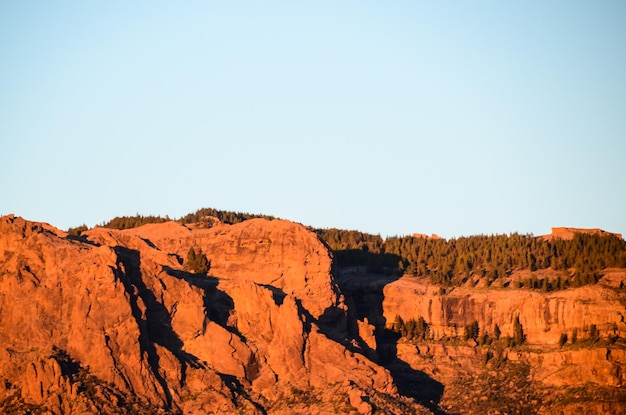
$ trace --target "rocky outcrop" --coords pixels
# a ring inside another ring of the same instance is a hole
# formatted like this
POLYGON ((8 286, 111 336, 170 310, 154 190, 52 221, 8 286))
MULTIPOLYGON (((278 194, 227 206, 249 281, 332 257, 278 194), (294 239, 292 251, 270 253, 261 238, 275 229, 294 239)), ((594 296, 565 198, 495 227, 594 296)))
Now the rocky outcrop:
POLYGON ((625 319, 626 292, 623 288, 626 278, 626 269, 605 269, 599 284, 552 292, 506 287, 443 287, 419 277, 360 273, 350 269, 341 269, 337 279, 349 302, 353 301, 359 318, 374 326, 376 353, 399 378, 408 367, 421 376, 406 386, 420 382, 424 390, 414 393, 426 402, 437 398, 439 407, 445 412, 466 414, 503 413, 626 413, 626 376, 626 325, 625 319), (475 338, 467 338, 466 333, 477 327, 475 338), (403 336, 412 326, 415 334, 403 336), (517 321, 522 331, 516 338, 517 321))
POLYGON ((622 235, 618 233, 614 233, 610 232, 597 228, 582 228, 560 227, 553 227, 550 234, 542 236, 543 239, 549 240, 557 238, 569 240, 573 239, 574 235, 578 233, 594 235, 613 235, 622 240, 622 235))
POLYGON ((416 238, 431 239, 433 239, 438 240, 443 238, 438 235, 433 233, 434 234, 429 235, 420 233, 414 233, 413 232, 412 237, 416 238))
POLYGON ((465 344, 428 343, 414 344, 402 341, 397 346, 398 357, 417 370, 423 371, 447 386, 440 406, 452 413, 477 414, 490 413, 517 413, 562 414, 586 413, 591 414, 622 414, 626 412, 623 371, 624 351, 604 347, 557 350, 542 350, 536 347, 504 350, 465 344))
POLYGON ((574 413, 581 408, 598 408, 620 414, 626 370, 625 270, 609 270, 597 285, 552 292, 497 287, 462 287, 444 289, 421 278, 357 274, 334 275, 332 254, 317 236, 300 225, 280 220, 253 219, 232 226, 208 219, 201 224, 160 223, 123 231, 97 228, 75 237, 48 225, 8 216, 0 218, 0 413, 98 414, 102 413, 183 414, 238 413, 246 414, 341 413, 366 414, 444 413, 447 408, 454 413, 511 412, 511 407, 537 413, 574 413), (502 337, 513 336, 517 320, 523 328, 524 347, 481 346, 477 340, 462 340, 465 326, 475 323, 492 338, 497 324, 502 337), (423 317, 429 328, 428 336, 419 342, 405 340, 387 330, 397 315, 406 321, 423 317), (205 255, 210 265, 208 273, 196 274, 186 264, 190 248, 205 255), (570 341, 574 332, 583 343, 560 345, 565 333, 570 341), (599 341, 585 343, 593 328, 599 341))
MULTIPOLYGON (((529 378, 547 387, 570 387, 591 384, 601 387, 623 387, 626 383, 626 357, 623 340, 613 344, 616 339, 624 339, 626 335, 625 309, 626 295, 623 290, 613 286, 616 278, 625 279, 624 272, 613 271, 610 280, 596 285, 547 293, 513 288, 472 289, 464 287, 456 288, 444 294, 438 287, 421 278, 405 277, 381 286, 384 297, 382 303, 384 320, 380 323, 388 325, 398 316, 406 321, 423 317, 430 327, 427 339, 420 345, 401 341, 397 346, 397 356, 416 370, 422 370, 444 383, 448 383, 458 375, 458 371, 475 366, 477 362, 486 362, 496 354, 502 359, 523 364, 529 368, 529 378), (487 334, 490 341, 494 341, 495 325, 499 328, 501 337, 514 336, 514 325, 517 318, 523 330, 525 348, 503 348, 501 341, 496 348, 480 347, 475 340, 464 341, 465 327, 474 322, 478 323, 480 335, 487 334), (574 346, 570 343, 575 335, 579 341, 574 346), (459 368, 450 362, 462 362, 459 368), (595 327, 596 333, 592 335, 590 327, 595 327)), ((479 364, 475 371, 483 370, 479 364)))
POLYGON ((214 224, 211 228, 188 227, 172 222, 123 231, 96 228, 75 238, 47 225, 9 216, 0 218, 0 402, 0 411, 41 411, 54 414, 103 413, 371 413, 382 408, 389 413, 429 413, 425 408, 400 395, 389 371, 365 357, 375 343, 373 329, 364 322, 357 326, 331 273, 332 256, 321 241, 302 226, 285 221, 251 220, 235 225, 214 224), (185 270, 185 256, 190 247, 199 248, 212 264, 208 275, 195 275, 185 270))
POLYGON ((282 220, 251 219, 235 226, 220 224, 207 228, 191 229, 179 224, 165 224, 167 230, 160 229, 164 225, 149 225, 125 231, 129 235, 133 235, 150 242, 163 251, 185 258, 190 247, 195 246, 200 248, 211 262, 211 275, 218 276, 221 280, 234 279, 252 280, 258 284, 266 285, 296 298, 314 319, 318 319, 326 313, 332 315, 335 309, 344 309, 340 314, 346 312, 342 297, 331 276, 332 257, 325 245, 311 232, 302 226, 282 220))
MULTIPOLYGON (((519 318, 528 343, 548 345, 557 345, 562 334, 572 335, 575 330, 581 338, 589 331, 589 327, 595 324, 601 337, 615 336, 626 337, 626 312, 623 305, 626 301, 626 295, 620 290, 602 283, 597 285, 546 293, 525 289, 502 288, 478 289, 458 287, 442 295, 440 286, 432 284, 426 279, 405 277, 386 284, 383 280, 384 288, 383 316, 390 324, 397 315, 406 320, 412 318, 417 319, 421 316, 429 323, 432 337, 438 339, 447 336, 451 337, 463 335, 463 327, 476 320, 482 332, 493 334, 496 323, 504 336, 512 336, 515 318, 519 318)), ((626 275, 622 273, 621 278, 625 281, 626 275)))

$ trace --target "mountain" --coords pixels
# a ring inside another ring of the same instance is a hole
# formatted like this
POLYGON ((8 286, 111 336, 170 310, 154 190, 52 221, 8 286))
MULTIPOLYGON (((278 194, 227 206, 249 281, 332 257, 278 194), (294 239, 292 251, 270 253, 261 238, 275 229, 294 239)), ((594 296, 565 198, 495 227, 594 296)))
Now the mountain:
MULTIPOLYGON (((246 217, 231 224, 211 216, 193 224, 163 220, 122 230, 102 227, 69 234, 47 224, 32 222, 10 215, 0 219, 0 413, 206 414, 210 413, 273 414, 326 414, 581 413, 626 413, 624 384, 626 374, 625 269, 605 268, 598 283, 550 291, 468 281, 452 286, 386 267, 357 266, 336 260, 346 254, 332 249, 316 232, 298 224, 269 217, 246 217)), ((506 276, 508 284, 520 275, 531 280, 530 270, 506 276)), ((553 270, 538 270, 538 278, 551 279, 553 270)), ((388 254, 371 251, 365 256, 367 260, 388 254)))
POLYGON ((348 306, 332 275, 332 255, 316 235, 303 227, 286 221, 255 219, 235 225, 217 225, 205 230, 170 222, 122 231, 97 227, 75 238, 46 224, 30 222, 18 217, 6 216, 0 219, 0 393, 2 412, 67 414, 98 413, 371 413, 375 410, 393 413, 428 413, 428 409, 400 395, 389 371, 367 358, 358 333, 352 332, 348 306), (184 268, 185 259, 190 247, 204 253, 210 260, 209 275, 196 275, 184 268))

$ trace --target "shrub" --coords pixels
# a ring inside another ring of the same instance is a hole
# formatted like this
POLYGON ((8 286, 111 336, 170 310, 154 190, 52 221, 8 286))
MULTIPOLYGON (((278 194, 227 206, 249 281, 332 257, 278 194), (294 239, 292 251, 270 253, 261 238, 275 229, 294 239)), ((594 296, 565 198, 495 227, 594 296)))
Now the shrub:
POLYGON ((468 325, 465 326, 464 331, 464 339, 467 340, 472 339, 476 341, 478 339, 479 333, 479 325, 478 323, 475 319, 473 322, 468 325))
POLYGON ((526 337, 524 333, 523 328, 519 320, 519 317, 516 316, 514 321, 514 325, 513 330, 514 328, 513 337, 513 345, 515 346, 520 345, 524 343, 526 339, 526 337))
POLYGON ((69 235, 77 237, 80 236, 81 233, 89 229, 88 228, 85 224, 84 224, 74 228, 69 228, 67 232, 69 235))
POLYGON ((190 247, 187 256, 187 262, 185 268, 190 272, 197 274, 207 274, 210 268, 210 263, 204 254, 201 250, 196 251, 193 247, 190 247))
POLYGON ((589 331, 589 337, 592 341, 596 341, 599 340, 600 335, 597 327, 596 324, 591 324, 589 331))

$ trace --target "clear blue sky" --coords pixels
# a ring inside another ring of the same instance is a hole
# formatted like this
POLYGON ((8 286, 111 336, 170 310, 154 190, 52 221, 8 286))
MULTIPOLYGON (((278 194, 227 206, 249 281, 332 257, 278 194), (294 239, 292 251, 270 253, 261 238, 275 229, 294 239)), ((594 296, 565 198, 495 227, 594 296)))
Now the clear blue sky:
POLYGON ((446 2, 389 1, 233 2, 126 1, 122 2, 7 1, 0 3, 0 214, 12 213, 65 228, 82 224, 92 226, 119 215, 153 214, 177 217, 202 207, 270 214, 317 227, 339 227, 389 235, 434 232, 446 237, 485 233, 549 233, 551 226, 599 227, 626 235, 626 1, 446 2))

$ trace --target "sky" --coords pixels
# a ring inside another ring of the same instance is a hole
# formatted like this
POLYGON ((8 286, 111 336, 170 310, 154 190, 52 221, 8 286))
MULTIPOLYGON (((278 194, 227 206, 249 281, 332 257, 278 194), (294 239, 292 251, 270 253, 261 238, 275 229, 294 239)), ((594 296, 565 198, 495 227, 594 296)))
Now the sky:
POLYGON ((283 2, 271 1, 140 1, 136 2, 26 1, 0 3, 0 212, 46 222, 63 229, 84 224, 94 227, 116 216, 141 214, 179 217, 203 207, 272 215, 316 227, 354 229, 387 236, 423 233, 449 237, 516 232, 539 235, 549 233, 552 226, 595 227, 626 234, 626 1, 348 1, 283 2))

